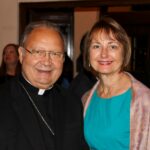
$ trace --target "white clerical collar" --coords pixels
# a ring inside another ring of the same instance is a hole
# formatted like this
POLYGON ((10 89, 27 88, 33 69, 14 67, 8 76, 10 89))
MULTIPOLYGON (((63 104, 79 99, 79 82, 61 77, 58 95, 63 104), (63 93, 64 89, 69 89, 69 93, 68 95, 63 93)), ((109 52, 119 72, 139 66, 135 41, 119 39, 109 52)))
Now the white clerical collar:
MULTIPOLYGON (((46 90, 50 90, 53 86, 53 85, 47 89, 39 89, 38 91, 38 95, 43 95, 44 94, 46 90)), ((27 80, 23 73, 22 74, 24 78, 29 84, 33 86, 29 80, 27 80)))
POLYGON ((45 91, 45 89, 39 89, 38 94, 39 95, 43 95, 45 91))
POLYGON ((38 95, 43 95, 44 94, 46 90, 50 90, 53 86, 52 86, 47 89, 39 89, 38 91, 38 95))

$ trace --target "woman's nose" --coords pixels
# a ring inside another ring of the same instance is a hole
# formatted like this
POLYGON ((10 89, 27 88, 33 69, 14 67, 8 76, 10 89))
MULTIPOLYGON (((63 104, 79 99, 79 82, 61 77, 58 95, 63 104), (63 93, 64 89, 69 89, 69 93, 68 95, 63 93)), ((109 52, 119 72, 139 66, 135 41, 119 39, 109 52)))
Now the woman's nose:
POLYGON ((101 57, 107 57, 108 55, 108 51, 107 47, 103 47, 101 50, 101 57))

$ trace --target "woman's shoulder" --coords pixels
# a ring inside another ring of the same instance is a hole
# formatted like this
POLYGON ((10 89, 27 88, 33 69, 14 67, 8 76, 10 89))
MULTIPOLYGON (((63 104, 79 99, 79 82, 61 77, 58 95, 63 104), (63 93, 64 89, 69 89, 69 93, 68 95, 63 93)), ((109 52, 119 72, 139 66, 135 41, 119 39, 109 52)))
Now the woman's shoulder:
POLYGON ((86 104, 89 99, 90 101, 92 94, 93 96, 93 93, 96 89, 99 83, 99 81, 97 81, 93 86, 93 87, 83 94, 82 99, 83 106, 85 106, 85 104, 86 104))
POLYGON ((81 98, 83 106, 85 106, 85 104, 92 90, 91 88, 90 90, 89 90, 83 94, 82 98, 81 98))
POLYGON ((150 104, 150 88, 145 85, 140 81, 134 77, 132 75, 132 88, 133 92, 134 100, 137 104, 138 101, 140 105, 141 103, 142 105, 147 107, 149 110, 150 104))
POLYGON ((139 80, 132 75, 131 73, 125 72, 130 78, 131 80, 132 87, 135 92, 141 92, 139 91, 146 93, 144 92, 149 93, 150 93, 150 88, 148 87, 139 80))
POLYGON ((144 94, 148 93, 146 94, 150 95, 150 88, 148 87, 140 81, 134 77, 132 75, 132 86, 134 90, 135 91, 139 93, 139 92, 144 94))

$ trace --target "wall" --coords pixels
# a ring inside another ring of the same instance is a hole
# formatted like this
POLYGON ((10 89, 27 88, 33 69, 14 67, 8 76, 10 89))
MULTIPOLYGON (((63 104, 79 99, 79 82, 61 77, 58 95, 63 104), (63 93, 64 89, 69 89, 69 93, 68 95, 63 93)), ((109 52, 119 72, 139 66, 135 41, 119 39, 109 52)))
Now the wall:
MULTIPOLYGON (((74 52, 75 50, 74 57, 74 65, 76 65, 76 60, 79 55, 80 51, 79 46, 80 48, 80 41, 82 37, 84 34, 85 33, 89 30, 90 30, 90 29, 94 23, 98 20, 99 16, 99 9, 97 8, 77 8, 75 9, 74 18, 75 19, 74 26, 74 52)), ((76 66, 74 66, 74 72, 76 72, 76 66)))
POLYGON ((1 56, 2 50, 5 45, 10 42, 14 42, 17 43, 18 41, 18 13, 17 0, 1 0, 0 11, 0 17, 1 21, 0 26, 0 59, 1 61, 1 56))
MULTIPOLYGON (((18 36, 19 18, 18 20, 19 13, 18 15, 19 5, 17 5, 21 2, 43 2, 47 0, 1 0, 0 11, 1 24, 0 25, 0 62, 1 60, 1 55, 3 47, 8 43, 12 42, 17 43, 18 43, 19 39, 18 40, 18 36)), ((97 8, 77 8, 75 9, 74 18, 74 24, 75 22, 74 29, 74 63, 79 54, 79 49, 80 41, 82 36, 86 31, 90 29, 94 22, 98 19, 99 14, 99 9, 97 8)), ((51 0, 53 1, 57 1, 59 0, 51 0)))

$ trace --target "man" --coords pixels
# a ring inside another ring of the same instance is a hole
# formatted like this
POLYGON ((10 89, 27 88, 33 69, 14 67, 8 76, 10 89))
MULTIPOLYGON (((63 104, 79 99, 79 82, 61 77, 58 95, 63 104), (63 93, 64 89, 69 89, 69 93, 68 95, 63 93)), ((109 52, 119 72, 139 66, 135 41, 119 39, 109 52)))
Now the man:
POLYGON ((42 21, 40 22, 32 23, 27 26, 24 33, 20 43, 19 52, 19 58, 22 65, 22 72, 20 76, 13 80, 8 83, 4 84, 0 89, 0 150, 78 150, 82 149, 82 108, 79 100, 76 99, 70 91, 66 92, 57 85, 55 83, 62 73, 64 58, 65 45, 64 39, 61 33, 58 28, 54 25, 46 21, 42 21))

